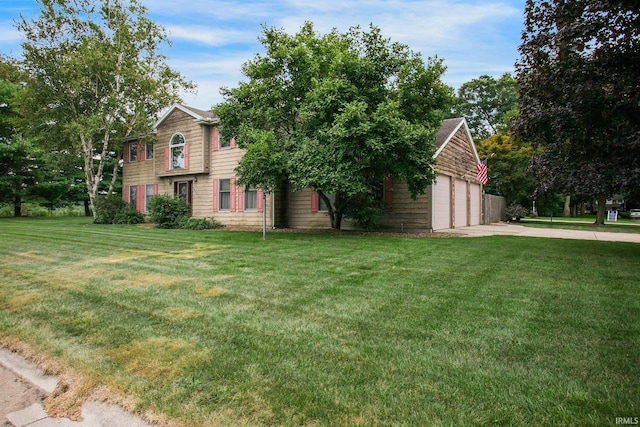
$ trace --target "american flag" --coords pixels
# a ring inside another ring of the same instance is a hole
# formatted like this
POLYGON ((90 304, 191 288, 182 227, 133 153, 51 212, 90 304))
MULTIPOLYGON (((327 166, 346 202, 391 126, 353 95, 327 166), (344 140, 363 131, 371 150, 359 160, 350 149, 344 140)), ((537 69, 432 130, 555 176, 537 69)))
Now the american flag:
POLYGON ((481 185, 486 185, 488 181, 487 172, 487 168, 486 164, 482 163, 478 163, 480 164, 477 164, 477 179, 483 184, 481 185))

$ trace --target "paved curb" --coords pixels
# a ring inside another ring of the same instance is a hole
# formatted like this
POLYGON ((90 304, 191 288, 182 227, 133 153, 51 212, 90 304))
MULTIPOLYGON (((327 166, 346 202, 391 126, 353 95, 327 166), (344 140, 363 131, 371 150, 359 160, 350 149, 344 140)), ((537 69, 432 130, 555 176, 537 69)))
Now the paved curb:
MULTIPOLYGON (((82 421, 73 421, 67 418, 52 418, 46 412, 42 403, 38 401, 25 408, 7 414, 6 418, 14 427, 151 427, 151 425, 140 419, 131 415, 118 406, 92 401, 85 402, 81 409, 82 421)), ((0 348, 0 365, 13 372, 33 386, 48 394, 54 391, 59 380, 55 376, 45 375, 32 363, 5 349, 0 348)))

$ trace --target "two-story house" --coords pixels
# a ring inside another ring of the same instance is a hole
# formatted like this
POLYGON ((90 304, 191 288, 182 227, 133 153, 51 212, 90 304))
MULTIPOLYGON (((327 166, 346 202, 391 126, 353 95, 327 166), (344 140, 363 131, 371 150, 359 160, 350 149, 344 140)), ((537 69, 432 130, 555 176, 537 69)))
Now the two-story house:
MULTIPOLYGON (((237 186, 234 170, 244 153, 233 141, 222 141, 218 134, 219 119, 211 112, 175 104, 155 124, 155 142, 151 144, 143 140, 130 141, 125 148, 123 175, 123 197, 141 212, 146 212, 148 200, 156 194, 171 194, 188 201, 193 217, 211 217, 228 226, 241 227, 260 227, 265 209, 268 226, 298 228, 329 228, 330 224, 326 210, 313 189, 295 192, 283 188, 264 198, 261 190, 237 186)), ((411 199, 406 184, 388 178, 384 186, 385 215, 382 222, 387 228, 408 231, 425 231, 481 224, 482 187, 477 178, 476 168, 479 159, 464 119, 446 119, 436 137, 437 181, 415 200, 411 199)))

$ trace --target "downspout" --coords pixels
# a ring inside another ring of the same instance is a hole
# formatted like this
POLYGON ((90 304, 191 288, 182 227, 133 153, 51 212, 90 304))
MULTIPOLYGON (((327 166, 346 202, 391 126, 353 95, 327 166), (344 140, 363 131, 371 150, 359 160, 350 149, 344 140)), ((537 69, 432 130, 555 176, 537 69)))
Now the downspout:
MULTIPOLYGON (((435 178, 431 183, 431 221, 429 229, 429 232, 432 233, 434 232, 434 227, 433 227, 435 219, 435 184, 438 176, 437 172, 432 164, 430 165, 429 165, 434 174, 435 178)), ((434 158, 436 157, 434 154, 434 158)))
POLYGON ((272 211, 272 229, 276 229, 275 220, 275 191, 274 191, 271 193, 272 197, 271 205, 272 211))
POLYGON ((431 216, 430 233, 434 233, 434 229, 433 226, 435 222, 435 179, 431 184, 431 216))

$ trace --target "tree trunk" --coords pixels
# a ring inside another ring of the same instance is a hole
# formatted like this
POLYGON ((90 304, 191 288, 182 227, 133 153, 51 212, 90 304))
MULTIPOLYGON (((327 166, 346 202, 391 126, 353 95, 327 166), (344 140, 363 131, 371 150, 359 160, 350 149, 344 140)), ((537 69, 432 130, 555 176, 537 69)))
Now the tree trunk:
POLYGON ((597 198, 597 211, 596 220, 594 224, 596 226, 604 226, 605 212, 606 206, 606 195, 598 195, 597 198))
POLYGON ((108 191, 109 196, 113 192, 117 179, 119 167, 119 164, 122 157, 122 153, 120 151, 116 157, 116 161, 112 172, 112 177, 108 191))
POLYGON ((84 206, 85 216, 90 217, 88 216, 92 216, 92 213, 90 207, 89 200, 85 200, 84 202, 84 206))
POLYGON ((334 218, 332 222, 332 228, 338 230, 340 230, 341 229, 342 213, 335 213, 334 216, 334 218))
POLYGON ((570 206, 571 196, 569 195, 568 194, 565 198, 565 200, 563 212, 563 216, 566 217, 570 217, 571 213, 570 206))
POLYGON ((20 217, 22 216, 21 207, 22 202, 21 197, 20 195, 16 194, 14 200, 14 217, 20 217))

